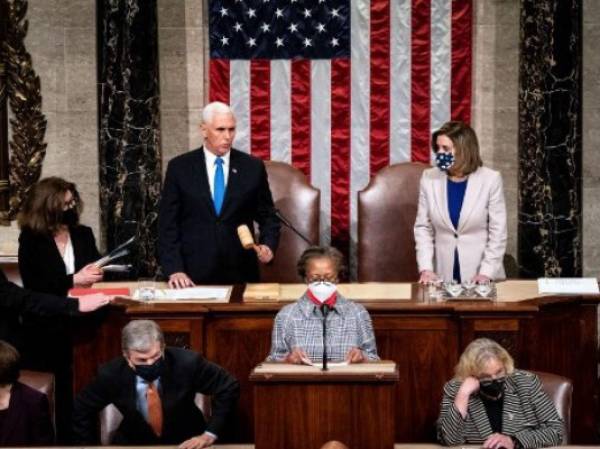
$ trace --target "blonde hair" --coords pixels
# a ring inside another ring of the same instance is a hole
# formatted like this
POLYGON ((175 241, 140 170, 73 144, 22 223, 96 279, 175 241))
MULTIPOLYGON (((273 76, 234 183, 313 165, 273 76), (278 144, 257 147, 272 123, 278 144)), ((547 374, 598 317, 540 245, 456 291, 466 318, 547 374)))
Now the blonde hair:
POLYGON ((459 361, 455 368, 455 379, 462 380, 470 376, 478 377, 488 361, 492 359, 497 359, 504 367, 507 374, 512 374, 514 371, 514 360, 506 350, 496 342, 487 338, 480 338, 471 342, 466 348, 460 357, 459 361))
POLYGON ((442 125, 442 127, 433 133, 431 143, 433 151, 437 153, 439 149, 437 143, 438 136, 445 136, 451 140, 454 146, 455 152, 455 164, 450 168, 449 173, 465 176, 477 170, 483 163, 480 156, 479 145, 475 131, 466 123, 459 121, 449 121, 442 125))

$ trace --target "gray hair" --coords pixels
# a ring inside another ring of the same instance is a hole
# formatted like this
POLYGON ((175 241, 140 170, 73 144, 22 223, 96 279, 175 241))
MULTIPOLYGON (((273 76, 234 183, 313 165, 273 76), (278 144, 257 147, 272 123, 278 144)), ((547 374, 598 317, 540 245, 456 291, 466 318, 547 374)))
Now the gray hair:
POLYGON ((131 350, 138 351, 147 351, 157 340, 164 348, 164 337, 162 331, 156 322, 149 320, 133 320, 126 325, 122 331, 121 345, 124 352, 131 350))
POLYGON ((219 101, 215 101, 208 104, 203 108, 202 113, 202 122, 206 124, 210 123, 214 118, 215 115, 220 114, 233 114, 233 112, 229 105, 219 101))

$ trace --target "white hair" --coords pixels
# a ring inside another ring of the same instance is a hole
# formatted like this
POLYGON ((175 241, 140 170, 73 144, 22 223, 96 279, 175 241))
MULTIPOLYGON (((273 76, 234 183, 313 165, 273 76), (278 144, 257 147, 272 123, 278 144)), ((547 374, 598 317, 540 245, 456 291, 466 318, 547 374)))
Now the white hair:
POLYGON ((159 342, 162 348, 165 345, 164 336, 161 329, 156 322, 149 320, 133 320, 126 325, 123 329, 121 338, 122 350, 126 352, 131 350, 138 351, 145 351, 151 348, 155 342, 159 342))
POLYGON ((220 114, 233 114, 233 112, 229 105, 219 101, 215 101, 208 104, 203 108, 202 113, 202 123, 207 124, 213 120, 215 115, 220 114))

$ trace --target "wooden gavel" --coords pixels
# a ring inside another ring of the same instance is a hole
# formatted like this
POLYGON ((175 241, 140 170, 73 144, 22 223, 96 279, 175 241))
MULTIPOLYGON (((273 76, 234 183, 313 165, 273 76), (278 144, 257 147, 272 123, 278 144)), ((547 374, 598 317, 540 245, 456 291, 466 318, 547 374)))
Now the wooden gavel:
POLYGON ((243 224, 243 225, 238 226, 237 231, 239 239, 242 245, 246 249, 254 249, 258 255, 259 251, 258 245, 255 244, 253 235, 247 225, 243 224))

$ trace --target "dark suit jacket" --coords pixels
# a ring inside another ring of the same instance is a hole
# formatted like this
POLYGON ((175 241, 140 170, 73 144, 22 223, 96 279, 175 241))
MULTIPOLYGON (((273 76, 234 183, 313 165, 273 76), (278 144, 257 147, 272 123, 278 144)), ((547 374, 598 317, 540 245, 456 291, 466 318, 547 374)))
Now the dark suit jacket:
POLYGON ((113 403, 123 416, 123 420, 116 433, 112 444, 140 445, 153 444, 178 444, 207 430, 217 435, 222 435, 227 416, 235 406, 239 395, 239 384, 230 374, 220 367, 206 360, 196 353, 184 349, 167 347, 165 351, 166 372, 160 379, 160 393, 163 410, 163 431, 161 437, 156 437, 148 423, 136 408, 136 376, 123 357, 117 358, 100 368, 97 378, 81 392, 75 401, 73 429, 75 444, 90 445, 99 443, 94 429, 100 411, 109 404, 113 403), (210 421, 206 424, 202 413, 194 403, 196 393, 211 395, 213 407, 210 421))
MULTIPOLYGON (((19 237, 19 268, 24 287, 36 291, 63 296, 67 294, 68 290, 73 287, 73 275, 66 275, 66 267, 52 236, 35 233, 28 229, 23 229, 19 237)), ((100 255, 97 249, 92 229, 86 226, 78 225, 69 229, 75 257, 75 272, 79 271, 86 265, 99 259, 100 255)))
POLYGON ((216 215, 210 191, 203 148, 176 157, 170 161, 167 169, 161 201, 159 219, 159 256, 164 274, 168 276, 176 272, 184 272, 196 283, 236 283, 258 281, 259 272, 256 254, 251 250, 243 250, 237 234, 237 227, 245 223, 252 231, 254 222, 258 222, 260 233, 260 243, 268 245, 274 252, 279 242, 280 224, 274 213, 273 201, 264 164, 261 160, 236 150, 231 150, 228 182, 221 214, 216 215))
POLYGON ((26 385, 16 382, 12 387, 9 408, 2 412, 2 418, 0 422, 0 447, 15 446, 49 446, 54 444, 54 434, 50 414, 48 398, 42 393, 26 385))
MULTIPOLYGON (((73 275, 67 275, 64 262, 52 236, 36 233, 24 228, 19 237, 19 267, 24 287, 36 291, 65 297, 69 289, 73 287, 73 275)), ((51 320, 25 314, 22 321, 24 333, 24 362, 27 367, 38 370, 54 372, 58 376, 59 372, 70 367, 72 354, 68 320, 57 318, 51 320)), ((80 225, 69 228, 75 261, 75 272, 100 258, 91 227, 80 225)))
POLYGON ((21 349, 22 337, 22 332, 20 324, 20 317, 24 314, 29 314, 47 318, 51 318, 59 316, 69 316, 78 315, 78 301, 64 297, 34 292, 22 288, 8 281, 4 274, 0 269, 0 339, 7 341, 17 347, 17 349, 21 349))

